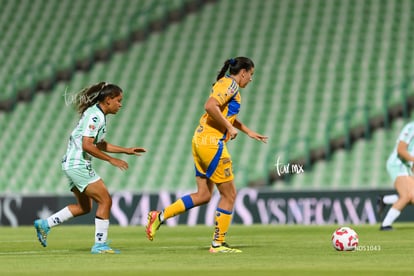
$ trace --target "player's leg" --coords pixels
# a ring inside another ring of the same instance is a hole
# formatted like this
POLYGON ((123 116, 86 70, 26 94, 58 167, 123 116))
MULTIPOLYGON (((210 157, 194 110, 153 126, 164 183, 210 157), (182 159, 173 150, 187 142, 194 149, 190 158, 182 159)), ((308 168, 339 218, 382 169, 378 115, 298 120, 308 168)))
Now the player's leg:
POLYGON ((398 201, 398 195, 396 194, 389 194, 387 195, 381 195, 377 197, 376 207, 376 211, 377 211, 379 217, 381 217, 386 205, 391 205, 398 201))
POLYGON ((389 194, 387 195, 383 195, 382 200, 386 205, 391 205, 398 201, 398 194, 389 194))
POLYGON ((219 161, 222 150, 222 143, 220 146, 211 144, 197 143, 193 138, 192 145, 192 152, 194 160, 194 165, 196 173, 197 192, 192 194, 186 195, 182 197, 169 206, 165 207, 163 211, 151 211, 148 215, 148 221, 146 227, 147 238, 152 241, 156 233, 163 221, 180 214, 192 208, 206 203, 210 201, 214 188, 214 184, 210 181, 206 175, 208 170, 214 172, 216 165, 218 159, 219 161))
POLYGON ((75 196, 77 200, 77 204, 73 204, 66 206, 74 217, 80 216, 86 214, 90 212, 92 208, 92 198, 88 197, 85 193, 81 193, 75 186, 72 190, 72 191, 75 196))
POLYGON ((74 217, 80 216, 89 213, 92 207, 92 201, 89 197, 84 194, 80 193, 78 189, 75 186, 72 190, 77 200, 77 203, 68 205, 59 211, 53 214, 46 219, 48 227, 52 228, 59 225, 68 220, 74 217))
POLYGON ((401 212, 405 207, 405 206, 411 202, 412 198, 412 193, 414 185, 414 179, 409 176, 398 176, 395 181, 395 187, 398 193, 398 199, 392 206, 387 213, 381 225, 381 230, 391 230, 393 222, 398 218, 401 212))
POLYGON ((72 218, 73 216, 68 207, 67 205, 66 207, 53 214, 46 219, 38 219, 34 221, 34 227, 35 227, 38 239, 42 246, 45 247, 47 246, 47 237, 52 227, 59 225, 64 222, 72 218))
POLYGON ((241 250, 230 248, 226 242, 225 244, 225 237, 226 235, 232 220, 232 216, 234 205, 236 198, 236 188, 234 184, 234 179, 231 156, 230 155, 225 144, 222 144, 222 150, 220 154, 219 159, 215 166, 214 170, 209 174, 210 168, 207 171, 207 175, 211 181, 215 183, 220 194, 220 200, 217 207, 215 215, 215 228, 213 236, 212 244, 210 248, 210 252, 215 253, 221 252, 222 253, 236 253, 241 252, 241 250))
POLYGON ((222 183, 216 185, 218 189, 220 194, 220 200, 218 204, 215 216, 215 226, 212 243, 210 250, 211 253, 238 253, 242 250, 235 249, 230 247, 225 241, 226 235, 231 223, 233 210, 236 197, 236 188, 234 184, 233 180, 222 183))
POLYGON ((102 179, 95 182, 88 185, 84 192, 87 196, 91 198, 97 203, 97 207, 95 219, 95 243, 90 252, 94 254, 99 253, 120 253, 116 250, 114 250, 108 246, 107 242, 109 225, 110 210, 112 205, 112 200, 110 195, 102 179))
POLYGON ((236 189, 233 181, 228 181, 230 182, 226 182, 218 184, 217 185, 220 195, 220 200, 217 207, 215 218, 215 229, 213 237, 213 242, 212 240, 213 245, 220 245, 225 242, 225 237, 231 223, 232 217, 232 212, 234 207, 234 203, 236 198, 236 189))
POLYGON ((183 196, 170 205, 166 207, 161 211, 153 211, 149 212, 148 217, 148 222, 146 228, 146 233, 149 240, 153 240, 156 232, 164 221, 170 218, 181 214, 194 207, 202 205, 210 201, 214 188, 214 183, 213 183, 205 177, 196 176, 197 192, 183 196))
POLYGON ((196 176, 197 192, 184 196, 179 199, 175 202, 163 210, 160 215, 161 221, 163 221, 180 214, 194 207, 199 206, 205 204, 209 202, 212 196, 214 188, 214 184, 205 177, 196 176))
POLYGON ((39 219, 35 220, 34 224, 37 234, 37 236, 42 246, 47 247, 47 236, 50 232, 50 228, 57 226, 70 219, 74 217, 82 215, 90 212, 92 206, 92 202, 90 198, 80 192, 77 186, 81 187, 86 186, 89 179, 89 174, 85 178, 83 172, 75 171, 65 172, 69 180, 69 185, 77 200, 77 203, 69 205, 55 213, 45 219, 39 219), (76 186, 75 182, 80 184, 76 186))
MULTIPOLYGON (((399 176, 410 176, 410 172, 408 168, 399 164, 394 164, 393 159, 389 159, 386 164, 387 172, 395 185, 396 179, 399 176)), ((378 213, 382 213, 382 212, 385 207, 385 205, 391 205, 397 202, 398 200, 398 195, 396 194, 390 194, 386 195, 380 195, 377 200, 377 209, 378 213)))

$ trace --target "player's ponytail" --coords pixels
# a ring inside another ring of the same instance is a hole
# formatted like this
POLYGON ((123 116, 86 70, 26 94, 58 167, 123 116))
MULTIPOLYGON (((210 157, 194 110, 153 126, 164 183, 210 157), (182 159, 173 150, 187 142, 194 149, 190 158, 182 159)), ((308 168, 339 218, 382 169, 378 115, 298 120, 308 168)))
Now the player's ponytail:
POLYGON ((218 75, 217 76, 216 80, 218 80, 225 76, 226 72, 229 70, 229 74, 235 75, 239 73, 241 69, 249 70, 254 67, 254 64, 252 60, 246 57, 238 57, 234 58, 231 58, 225 61, 225 62, 218 75))
POLYGON ((225 76, 225 75, 227 71, 230 66, 230 63, 234 63, 234 59, 229 59, 225 61, 223 66, 219 72, 219 73, 216 78, 216 80, 218 80, 225 76))
POLYGON ((90 86, 83 89, 77 94, 76 99, 76 106, 77 110, 81 115, 88 108, 94 105, 99 102, 103 101, 107 97, 113 98, 117 96, 122 93, 122 89, 117 85, 111 84, 105 82, 101 82, 90 86))

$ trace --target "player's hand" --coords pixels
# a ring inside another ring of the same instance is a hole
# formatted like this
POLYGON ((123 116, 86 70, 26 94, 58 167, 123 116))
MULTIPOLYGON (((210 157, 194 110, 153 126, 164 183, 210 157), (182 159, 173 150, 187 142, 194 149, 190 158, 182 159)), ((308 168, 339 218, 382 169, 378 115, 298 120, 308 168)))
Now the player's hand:
POLYGON ((126 150, 126 154, 139 156, 143 155, 141 153, 147 152, 145 148, 137 147, 133 147, 131 148, 127 148, 126 150))
POLYGON ((128 163, 120 159, 115 158, 111 158, 109 161, 109 163, 116 167, 117 167, 123 171, 127 170, 128 168, 128 163))
POLYGON ((252 131, 248 133, 248 136, 256 140, 260 141, 264 143, 267 143, 268 137, 269 136, 265 136, 252 131))
POLYGON ((235 127, 231 126, 231 128, 227 129, 227 134, 228 138, 232 140, 235 139, 238 134, 238 131, 235 127))

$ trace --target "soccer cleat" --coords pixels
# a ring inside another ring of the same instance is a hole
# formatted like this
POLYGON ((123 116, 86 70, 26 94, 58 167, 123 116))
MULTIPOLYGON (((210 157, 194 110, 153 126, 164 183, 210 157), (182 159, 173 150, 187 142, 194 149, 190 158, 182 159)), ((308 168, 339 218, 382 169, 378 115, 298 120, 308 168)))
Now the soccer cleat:
POLYGON ((155 211, 150 211, 148 214, 148 221, 146 226, 146 230, 147 238, 151 241, 153 241, 156 231, 158 230, 162 222, 161 221, 159 217, 160 213, 161 212, 155 211))
POLYGON ((386 226, 382 226, 380 227, 380 231, 392 231, 393 229, 394 228, 390 225, 386 226))
POLYGON ((50 231, 50 228, 47 223, 47 220, 42 219, 38 219, 34 221, 34 226, 36 230, 38 239, 42 246, 45 247, 47 246, 47 236, 50 231))
POLYGON ((376 208, 377 213, 379 217, 381 217, 385 207, 385 204, 383 200, 383 196, 382 195, 377 197, 376 208))
POLYGON ((115 250, 110 247, 109 246, 106 242, 104 243, 95 243, 91 249, 91 253, 94 254, 119 254, 120 252, 119 250, 115 250))
POLYGON ((209 250, 210 253, 241 253, 242 251, 238 249, 232 248, 226 243, 222 243, 222 244, 218 246, 213 246, 212 244, 209 250))

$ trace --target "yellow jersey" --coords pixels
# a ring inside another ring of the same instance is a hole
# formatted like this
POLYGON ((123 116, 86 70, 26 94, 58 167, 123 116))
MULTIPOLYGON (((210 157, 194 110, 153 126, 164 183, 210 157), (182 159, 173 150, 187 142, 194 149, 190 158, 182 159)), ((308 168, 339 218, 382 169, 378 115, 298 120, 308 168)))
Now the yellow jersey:
MULTIPOLYGON (((239 112, 241 104, 241 98, 238 85, 234 79, 227 75, 217 81, 213 86, 210 96, 216 99, 220 105, 220 109, 224 117, 232 124, 233 124, 239 112)), ((204 113, 200 119, 199 125, 194 134, 195 137, 199 138, 203 137, 204 143, 211 144, 216 144, 220 140, 227 141, 229 138, 226 129, 222 129, 208 113, 204 113)))

